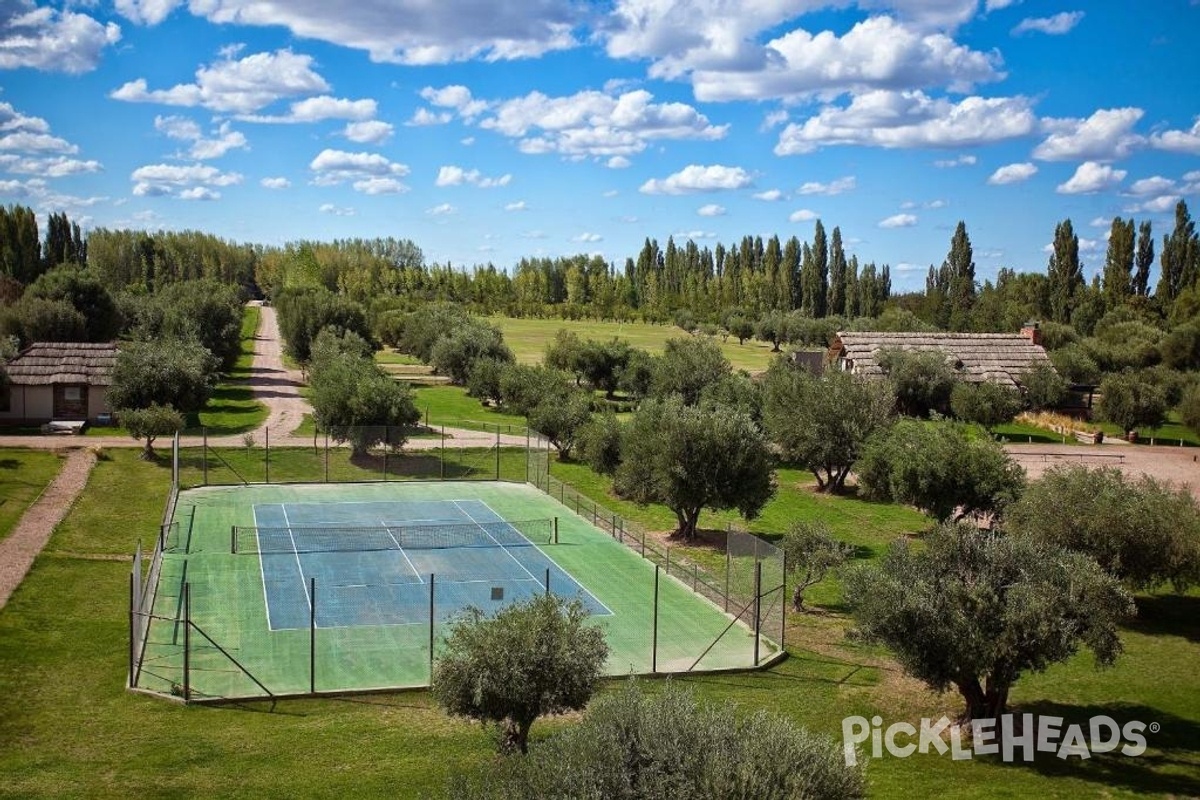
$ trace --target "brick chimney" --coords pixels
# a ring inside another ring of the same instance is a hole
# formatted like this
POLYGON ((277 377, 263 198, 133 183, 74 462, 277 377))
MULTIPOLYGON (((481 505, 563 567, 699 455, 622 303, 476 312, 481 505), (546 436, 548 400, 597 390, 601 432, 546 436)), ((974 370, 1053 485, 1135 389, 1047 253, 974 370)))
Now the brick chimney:
POLYGON ((1021 334, 1030 340, 1032 344, 1042 346, 1042 333, 1040 329, 1040 325, 1038 321, 1030 321, 1025 323, 1021 329, 1021 334))

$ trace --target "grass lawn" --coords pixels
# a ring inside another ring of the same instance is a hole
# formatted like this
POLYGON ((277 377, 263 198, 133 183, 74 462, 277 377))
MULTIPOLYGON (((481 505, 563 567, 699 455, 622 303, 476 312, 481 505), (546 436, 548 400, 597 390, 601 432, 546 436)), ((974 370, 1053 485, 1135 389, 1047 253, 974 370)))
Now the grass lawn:
MULTIPOLYGON (((644 323, 623 323, 588 320, 530 319, 526 318, 490 317, 489 321, 498 326, 503 332, 505 341, 521 363, 541 363, 547 345, 552 342, 558 330, 564 328, 574 331, 581 339, 609 340, 615 337, 625 340, 634 346, 655 353, 661 353, 668 339, 685 337, 689 335, 677 327, 644 323)), ((748 339, 742 346, 732 337, 723 342, 719 336, 715 341, 736 369, 744 369, 752 373, 765 371, 776 353, 772 353, 770 344, 748 339)))
POLYGON ((414 400, 421 415, 421 423, 436 428, 441 425, 478 430, 495 431, 498 425, 502 433, 525 433, 525 417, 499 411, 482 405, 479 400, 468 396, 464 387, 435 385, 413 385, 414 400))
MULTIPOLYGON (((149 796, 419 796, 442 793, 447 777, 493 761, 493 742, 481 727, 443 716, 422 691, 366 697, 282 702, 273 710, 263 702, 223 708, 188 707, 128 693, 123 688, 127 654, 128 561, 118 558, 155 534, 168 488, 167 467, 139 461, 134 450, 113 450, 97 464, 87 488, 0 617, 0 797, 127 797, 132 786, 149 796)), ((1012 698, 1015 710, 1057 715, 1075 723, 1103 713, 1123 723, 1136 719, 1162 726, 1141 758, 1100 753, 1085 761, 1040 754, 1034 763, 1006 765, 991 757, 954 762, 949 755, 874 759, 867 764, 869 792, 873 797, 1018 798, 1189 796, 1200 794, 1200 693, 1195 688, 1194 665, 1200 661, 1200 595, 1140 597, 1141 617, 1122 632, 1126 651, 1111 670, 1097 671, 1086 654, 1019 681, 1012 698)), ((763 673, 700 675, 679 679, 706 699, 735 702, 745 712, 766 708, 840 741, 842 719, 849 714, 880 715, 886 723, 957 714, 960 702, 957 694, 937 695, 905 676, 884 650, 847 640, 848 619, 837 608, 836 590, 814 600, 815 613, 790 616, 788 660, 763 673)), ((774 534, 792 518, 816 514, 871 555, 900 533, 922 527, 924 520, 908 510, 813 494, 803 472, 782 470, 779 494, 753 527, 774 534)), ((602 479, 587 476, 582 466, 553 464, 552 472, 609 501, 602 479)), ((569 720, 546 720, 534 725, 532 747, 569 720)), ((627 509, 650 525, 666 519, 661 509, 627 509)), ((707 515, 705 526, 722 526, 723 516, 707 515)), ((240 449, 221 452, 229 460, 240 458, 240 449)))
POLYGON ((256 429, 264 423, 269 412, 265 405, 254 399, 252 391, 246 383, 251 374, 255 338, 262 310, 256 306, 245 306, 243 312, 241 335, 241 351, 234 366, 217 387, 205 407, 198 415, 199 425, 207 427, 210 435, 227 435, 243 433, 256 429))
MULTIPOLYGON (((1200 436, 1183 424, 1177 412, 1172 411, 1167 414, 1167 423, 1157 428, 1138 428, 1139 444, 1175 445, 1181 444, 1187 447, 1200 446, 1200 436)), ((1124 433, 1119 426, 1108 422, 1099 423, 1106 437, 1123 438, 1124 433)))
POLYGON ((62 458, 54 452, 11 448, 0 451, 0 541, 7 537, 26 510, 37 498, 61 469, 62 458))

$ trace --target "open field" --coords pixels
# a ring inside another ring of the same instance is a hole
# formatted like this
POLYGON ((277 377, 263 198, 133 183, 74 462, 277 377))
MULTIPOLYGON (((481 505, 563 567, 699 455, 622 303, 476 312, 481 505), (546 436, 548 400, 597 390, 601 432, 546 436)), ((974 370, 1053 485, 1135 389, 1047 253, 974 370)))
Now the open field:
POLYGON ((36 499, 60 470, 61 460, 57 453, 19 449, 8 449, 0 457, 0 541, 7 537, 25 511, 36 499))
MULTIPOLYGON (((505 341, 521 363, 541 363, 547 345, 553 340, 558 330, 564 328, 574 331, 581 339, 609 340, 615 337, 625 340, 635 347, 647 350, 652 353, 661 353, 667 340, 689 336, 679 327, 644 323, 623 323, 589 320, 534 319, 528 318, 488 317, 489 321, 498 326, 503 332, 505 341)), ((733 336, 723 342, 719 336, 714 339, 736 370, 743 369, 752 373, 764 371, 774 356, 770 345, 756 340, 748 340, 740 346, 733 336)))
MULTIPOLYGON (((170 481, 167 467, 139 461, 135 450, 110 450, 95 468, 88 487, 0 617, 0 797, 126 797, 134 785, 150 796, 369 796, 416 797, 441 791, 448 776, 493 760, 493 742, 481 727, 445 717, 423 692, 280 703, 271 714, 266 702, 219 708, 185 707, 128 693, 123 689, 127 651, 128 555, 139 537, 146 544, 156 529, 170 481)), ((1085 761, 1041 754, 1033 764, 1004 765, 992 757, 953 762, 948 754, 872 760, 867 767, 870 794, 877 797, 1024 798, 1188 796, 1200 794, 1200 693, 1195 689, 1194 664, 1200 662, 1200 595, 1140 597, 1141 617, 1123 630, 1126 652, 1111 670, 1096 671, 1088 654, 1021 680, 1012 698, 1017 711, 1054 714, 1076 723, 1097 714, 1161 725, 1142 757, 1102 754, 1085 761)), ((813 596, 817 613, 789 617, 789 660, 763 673, 690 677, 682 680, 704 698, 736 702, 742 710, 769 709, 837 739, 846 714, 879 715, 889 722, 957 714, 960 701, 956 694, 936 695, 904 676, 885 651, 848 641, 837 587, 813 596)), ((873 554, 890 538, 924 524, 919 516, 903 509, 811 494, 803 472, 781 471, 779 494, 753 528, 774 533, 793 516, 820 514, 841 534, 873 554)), ((599 478, 588 483, 581 467, 554 464, 551 471, 610 501, 599 478)), ((662 509, 620 508, 654 527, 664 518, 662 509)), ((534 725, 532 744, 569 722, 551 719, 534 725)), ((705 527, 720 527, 724 519, 705 517, 705 527)))

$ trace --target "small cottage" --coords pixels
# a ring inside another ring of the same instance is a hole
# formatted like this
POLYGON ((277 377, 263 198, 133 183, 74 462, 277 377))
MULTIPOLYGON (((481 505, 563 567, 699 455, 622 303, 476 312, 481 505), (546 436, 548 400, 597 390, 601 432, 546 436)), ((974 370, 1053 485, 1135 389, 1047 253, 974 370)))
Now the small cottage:
POLYGON ((117 345, 112 343, 41 342, 32 344, 6 364, 8 384, 0 388, 0 424, 39 424, 55 422, 92 422, 111 414, 106 396, 117 354, 117 345))
POLYGON ((942 352, 964 381, 973 382, 989 381, 1013 387, 1017 386, 1022 375, 1041 364, 1050 365, 1050 360, 1040 342, 1040 331, 1036 325, 1028 325, 1019 333, 878 332, 838 332, 826 356, 829 367, 862 375, 883 375, 883 370, 878 361, 879 353, 889 349, 942 352))

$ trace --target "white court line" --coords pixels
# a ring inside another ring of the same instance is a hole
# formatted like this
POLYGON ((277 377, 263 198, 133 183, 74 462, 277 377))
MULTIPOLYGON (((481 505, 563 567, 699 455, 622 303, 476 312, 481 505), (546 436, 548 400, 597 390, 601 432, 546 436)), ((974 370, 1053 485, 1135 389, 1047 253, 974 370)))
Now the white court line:
POLYGON ((304 573, 301 561, 299 557, 299 551, 293 535, 290 521, 287 513, 286 504, 281 503, 279 504, 284 516, 285 523, 289 533, 289 539, 292 541, 293 551, 298 568, 303 589, 307 605, 311 615, 313 608, 311 598, 309 594, 308 584, 304 577, 304 573))
MULTIPOLYGON (((577 579, 573 574, 560 565, 538 545, 530 540, 530 546, 534 547, 543 557, 576 585, 578 589, 584 592, 611 616, 616 616, 614 612, 577 579)), ((502 515, 498 514, 485 500, 472 500, 480 504, 494 517, 498 520, 507 522, 502 515)), ((509 526, 514 528, 518 534, 523 536, 520 531, 509 523, 509 526)))
POLYGON ((463 514, 465 514, 469 520, 481 529, 497 546, 501 547, 504 551, 532 580, 536 581, 537 579, 510 551, 490 534, 484 526, 472 517, 470 513, 455 501, 455 504, 463 514))
POLYGON ((402 546, 392 533, 392 529, 382 519, 380 522, 387 531, 389 536, 396 545, 397 550, 399 550, 415 576, 418 578, 419 583, 423 585, 424 582, 420 574, 402 546))
POLYGON ((252 509, 255 525, 256 544, 258 545, 260 566, 260 575, 262 579, 264 604, 267 614, 268 630, 273 632, 270 615, 270 605, 265 574, 265 566, 258 533, 257 505, 253 505, 252 509))

